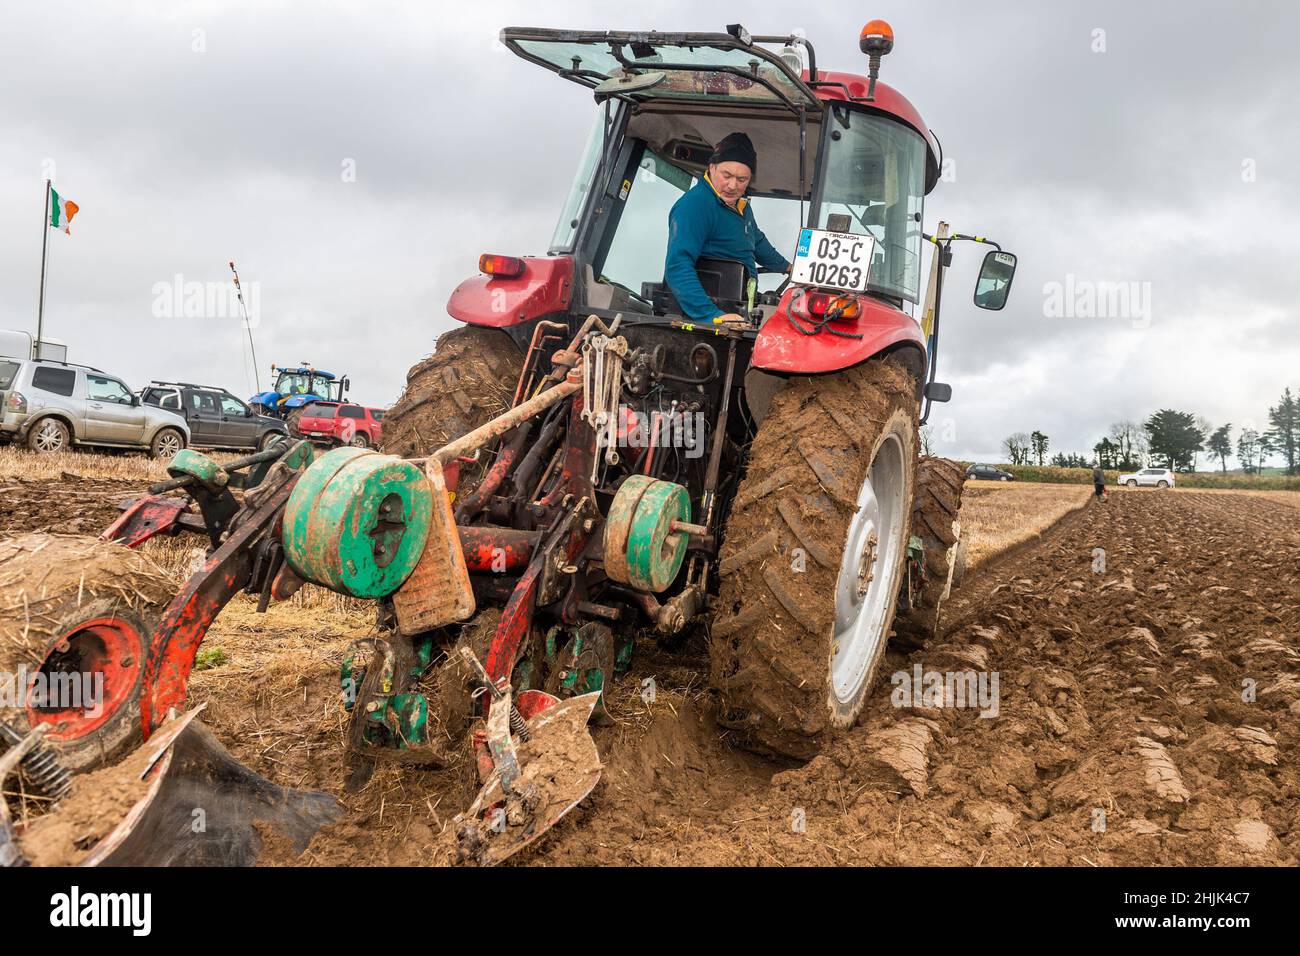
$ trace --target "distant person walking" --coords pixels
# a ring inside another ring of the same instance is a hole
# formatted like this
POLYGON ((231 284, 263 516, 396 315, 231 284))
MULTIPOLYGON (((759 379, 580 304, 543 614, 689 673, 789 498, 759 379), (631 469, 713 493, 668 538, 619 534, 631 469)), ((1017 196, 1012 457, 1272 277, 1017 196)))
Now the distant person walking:
POLYGON ((1105 485, 1105 479, 1104 472, 1099 464, 1094 467, 1092 476, 1093 480, 1095 497, 1104 502, 1107 500, 1105 485))

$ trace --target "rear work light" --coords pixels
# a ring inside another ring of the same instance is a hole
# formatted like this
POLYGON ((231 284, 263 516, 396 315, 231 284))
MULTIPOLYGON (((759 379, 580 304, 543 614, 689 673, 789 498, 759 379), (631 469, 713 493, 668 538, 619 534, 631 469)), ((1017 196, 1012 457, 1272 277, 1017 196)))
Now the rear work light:
POLYGON ((479 261, 479 268, 482 273, 493 276, 504 278, 513 278, 521 276, 526 268, 522 259, 515 257, 490 254, 482 254, 479 261))
POLYGON ((861 302, 856 296, 823 292, 809 292, 804 299, 804 307, 811 318, 822 319, 835 312, 834 318, 847 319, 857 318, 861 313, 861 302))
POLYGON ((4 408, 9 411, 23 413, 27 412, 27 401, 25 397, 22 393, 15 391, 11 391, 6 395, 4 403, 4 408))

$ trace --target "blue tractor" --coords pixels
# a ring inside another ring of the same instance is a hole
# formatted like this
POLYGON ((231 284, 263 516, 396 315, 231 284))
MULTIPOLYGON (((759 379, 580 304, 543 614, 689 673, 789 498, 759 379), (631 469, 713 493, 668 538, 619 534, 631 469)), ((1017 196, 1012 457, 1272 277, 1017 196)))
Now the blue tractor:
POLYGON ((277 375, 273 389, 252 396, 249 401, 258 413, 286 420, 292 426, 301 413, 303 407, 314 401, 329 401, 342 402, 350 384, 347 377, 316 369, 304 362, 296 367, 271 366, 272 373, 277 375))

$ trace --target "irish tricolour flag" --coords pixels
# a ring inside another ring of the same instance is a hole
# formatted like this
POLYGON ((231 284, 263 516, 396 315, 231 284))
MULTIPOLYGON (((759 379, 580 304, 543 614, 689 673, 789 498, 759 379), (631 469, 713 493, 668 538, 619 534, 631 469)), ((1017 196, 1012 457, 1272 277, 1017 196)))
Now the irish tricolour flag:
POLYGON ((79 210, 78 204, 71 200, 61 196, 51 186, 50 193, 51 200, 50 217, 50 226, 70 235, 69 225, 79 210))

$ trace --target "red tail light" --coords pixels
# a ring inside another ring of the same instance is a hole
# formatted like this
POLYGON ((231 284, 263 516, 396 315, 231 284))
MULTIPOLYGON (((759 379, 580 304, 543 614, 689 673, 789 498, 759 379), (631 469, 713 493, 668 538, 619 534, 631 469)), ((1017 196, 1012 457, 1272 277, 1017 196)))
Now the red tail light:
POLYGON ((861 311, 861 302, 856 296, 822 292, 809 292, 804 299, 804 307, 808 315, 813 318, 821 319, 834 310, 838 312, 837 318, 848 319, 859 317, 861 311))
POLYGON ((513 278, 521 276, 526 268, 522 259, 515 257, 490 254, 482 254, 479 261, 479 270, 485 274, 505 278, 513 278))

